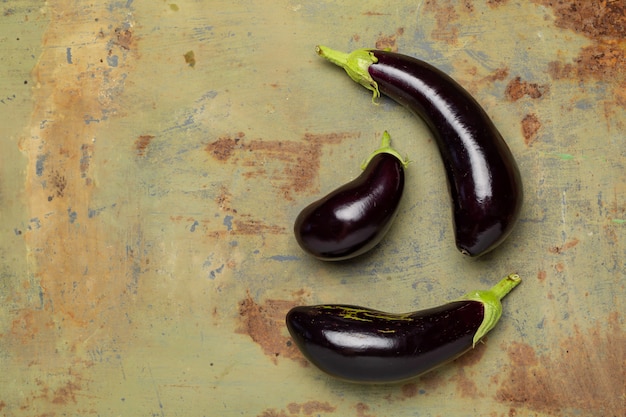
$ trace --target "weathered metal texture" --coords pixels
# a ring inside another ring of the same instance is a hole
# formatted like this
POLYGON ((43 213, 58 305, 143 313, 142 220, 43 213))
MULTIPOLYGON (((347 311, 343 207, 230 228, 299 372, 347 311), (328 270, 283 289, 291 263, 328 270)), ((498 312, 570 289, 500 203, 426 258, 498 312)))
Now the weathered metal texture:
POLYGON ((154 415, 159 416, 490 416, 624 415, 626 400, 625 266, 626 186, 624 131, 626 120, 625 2, 498 1, 336 2, 248 1, 102 2, 20 0, 2 3, 0 87, 0 229, 0 416, 154 415), (509 240, 494 252, 476 261, 463 258, 454 247, 445 179, 437 151, 423 123, 386 98, 374 107, 368 93, 314 53, 317 42, 345 51, 360 47, 389 48, 427 60, 452 75, 481 102, 508 141, 523 174, 526 198, 521 220, 509 240), (497 328, 470 354, 410 383, 380 387, 346 384, 327 377, 306 363, 289 339, 283 322, 286 311, 298 303, 345 302, 398 312, 432 306, 476 288, 485 288, 515 270, 525 281, 504 300, 505 313, 497 328), (306 257, 296 244, 291 231, 295 215, 310 201, 357 175, 360 161, 377 145, 383 129, 391 133, 396 147, 413 161, 407 171, 407 191, 395 225, 378 249, 349 263, 327 264, 306 257))

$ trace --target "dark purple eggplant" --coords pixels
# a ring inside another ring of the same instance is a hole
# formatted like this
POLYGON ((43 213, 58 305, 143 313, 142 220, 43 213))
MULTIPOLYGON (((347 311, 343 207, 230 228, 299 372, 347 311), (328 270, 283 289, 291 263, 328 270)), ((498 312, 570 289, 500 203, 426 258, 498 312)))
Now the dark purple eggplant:
POLYGON ((404 188, 404 168, 407 163, 390 145, 390 135, 384 131, 381 145, 362 165, 363 171, 357 178, 333 191, 324 197, 310 204, 301 211, 295 220, 294 229, 296 240, 303 250, 319 259, 332 261, 349 259, 365 253, 378 244, 389 229, 397 212, 404 188))
POLYGON ((387 51, 361 49, 348 54, 318 45, 317 53, 343 68, 352 79, 373 91, 375 100, 381 92, 406 107, 424 120, 433 133, 444 164, 453 206, 453 217, 456 245, 462 253, 471 256, 479 256, 498 246, 510 233, 518 218, 523 199, 523 189, 518 167, 505 141, 485 111, 467 91, 449 76, 426 62, 404 55, 387 51))
POLYGON ((522 281, 517 274, 510 274, 489 290, 471 292, 457 300, 434 308, 402 314, 393 314, 351 305, 324 305, 295 307, 287 313, 286 322, 291 337, 306 358, 321 370, 334 377, 352 382, 371 383, 386 383, 401 382, 418 376, 456 358, 474 347, 498 322, 502 313, 501 299, 522 281))

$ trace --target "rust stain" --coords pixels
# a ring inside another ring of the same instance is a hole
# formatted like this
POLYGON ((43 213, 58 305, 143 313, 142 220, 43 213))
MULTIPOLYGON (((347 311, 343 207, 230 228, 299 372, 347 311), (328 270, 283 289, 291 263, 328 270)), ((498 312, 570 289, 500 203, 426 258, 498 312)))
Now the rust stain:
POLYGON ((478 391, 478 389, 474 381, 468 376, 466 371, 481 361, 487 349, 488 339, 486 336, 475 348, 469 351, 453 361, 453 364, 456 368, 456 374, 450 378, 450 381, 456 383, 456 392, 462 397, 471 397, 469 398, 483 397, 484 395, 478 391))
MULTIPOLYGON (((25 398, 23 403, 20 407, 21 410, 40 409, 48 409, 53 406, 60 407, 78 403, 78 397, 83 389, 83 377, 70 368, 65 375, 59 375, 52 373, 45 377, 38 377, 33 380, 33 385, 35 388, 32 393, 25 398)), ((56 414, 51 411, 50 415, 54 416, 56 414)))
POLYGON ((454 44, 458 41, 459 27, 455 22, 459 19, 459 15, 454 7, 454 3, 450 0, 427 0, 424 4, 424 10, 434 15, 436 22, 436 26, 431 33, 432 38, 439 41, 443 41, 449 44, 454 44))
POLYGON ((547 276, 547 272, 544 270, 540 270, 537 275, 537 279, 541 282, 544 282, 547 276))
POLYGON ((537 139, 538 133, 542 126, 542 124, 536 114, 532 113, 526 115, 521 122, 521 128, 524 141, 527 146, 531 146, 533 142, 537 139))
POLYGON ((133 35, 133 31, 129 28, 118 27, 114 31, 115 35, 114 39, 116 44, 122 49, 129 50, 135 46, 136 41, 133 35))
POLYGON ((576 238, 573 238, 562 245, 560 246, 554 246, 549 248, 548 251, 553 254, 560 254, 568 250, 577 246, 580 241, 576 238))
MULTIPOLYGON (((558 61, 551 62, 548 68, 549 72, 554 79, 560 79, 567 78, 579 81, 590 80, 599 80, 613 85, 613 97, 605 101, 608 106, 617 106, 626 107, 624 92, 626 88, 626 12, 626 4, 622 1, 584 1, 558 2, 547 0, 532 0, 538 4, 552 8, 555 18, 555 25, 582 35, 590 39, 592 44, 584 47, 571 64, 558 61)), ((607 118, 611 115, 610 108, 607 112, 607 118)))
POLYGON ((269 299, 260 304, 255 301, 249 293, 239 304, 239 312, 240 324, 236 332, 242 334, 246 334, 263 349, 264 354, 270 358, 275 365, 279 357, 291 359, 303 366, 309 365, 289 336, 284 335, 279 329, 284 329, 285 316, 290 309, 304 303, 304 290, 294 293, 295 300, 285 300, 269 299))
POLYGON ((503 68, 498 68, 486 77, 485 78, 486 81, 494 82, 497 81, 501 81, 507 78, 509 74, 509 68, 507 67, 501 67, 503 68))
POLYGON ((418 393, 417 383, 408 383, 403 385, 402 385, 401 389, 402 395, 405 398, 411 398, 415 397, 418 393))
POLYGON ((313 401, 309 401, 304 403, 290 403, 287 408, 292 415, 297 415, 302 414, 307 415, 311 415, 315 413, 330 413, 335 411, 336 407, 332 406, 327 402, 313 401))
POLYGON ((355 404, 355 406, 357 417, 376 417, 372 414, 369 414, 370 407, 366 404, 362 402, 358 402, 360 403, 355 404))
POLYGON ((540 85, 536 83, 530 83, 526 81, 522 81, 520 76, 516 77, 510 81, 505 90, 505 95, 508 100, 512 101, 516 101, 525 96, 535 99, 540 98, 549 91, 549 85, 540 85))
POLYGON ((507 0, 487 0, 487 5, 492 8, 496 8, 506 4, 509 1, 507 0))
POLYGON ((468 376, 463 368, 459 368, 455 376, 451 377, 450 380, 456 383, 456 391, 460 397, 465 398, 472 398, 483 397, 483 394, 479 394, 478 389, 475 382, 468 376))
POLYGON ((122 237, 112 233, 109 225, 89 216, 96 187, 90 176, 98 149, 93 141, 116 115, 116 98, 124 90, 125 74, 132 71, 137 53, 122 52, 122 46, 136 46, 135 42, 111 31, 103 36, 96 36, 88 42, 76 42, 75 34, 102 33, 98 17, 105 13, 114 27, 130 23, 128 10, 104 11, 95 6, 76 8, 73 2, 62 0, 46 5, 50 21, 42 38, 42 52, 32 73, 38 87, 32 91, 34 105, 30 117, 28 139, 20 142, 20 149, 28 159, 24 191, 27 214, 37 226, 24 230, 23 237, 29 252, 28 265, 36 283, 29 292, 38 297, 37 305, 14 311, 10 321, 12 335, 19 342, 8 345, 16 350, 10 353, 16 367, 26 363, 42 377, 24 391, 25 407, 37 407, 53 415, 60 409, 78 402, 89 381, 81 378, 80 373, 89 364, 77 362, 68 374, 58 375, 58 363, 68 363, 91 349, 109 335, 98 333, 105 325, 123 321, 124 310, 118 307, 126 302, 133 269, 122 237), (120 54, 116 68, 92 58, 107 55, 112 47, 120 54), (32 358, 48 358, 43 362, 32 358))
POLYGON ((380 33, 376 41, 375 46, 376 49, 386 50, 390 50, 395 52, 399 51, 396 44, 396 39, 404 34, 404 28, 399 27, 394 34, 390 35, 384 35, 380 33))
POLYGON ((556 26, 574 31, 593 39, 626 39, 626 4, 622 1, 587 1, 583 0, 567 1, 537 0, 532 0, 536 3, 552 8, 556 18, 555 22, 556 26))
POLYGON ((286 409, 277 410, 275 409, 267 409, 256 417, 285 417, 308 416, 314 415, 319 416, 326 413, 333 413, 337 408, 326 402, 312 401, 301 403, 291 403, 287 405, 286 409))
POLYGON ((367 16, 381 16, 390 15, 390 13, 385 13, 373 11, 365 11, 367 12, 363 12, 362 15, 367 16))
POLYGON ((314 193, 320 190, 317 182, 320 166, 323 146, 338 144, 345 140, 359 137, 358 133, 344 133, 316 134, 306 133, 301 142, 288 141, 254 139, 248 140, 242 131, 233 136, 223 136, 208 144, 205 148, 207 153, 216 160, 226 163, 237 164, 245 169, 242 175, 247 178, 258 176, 266 177, 271 175, 272 179, 271 183, 283 199, 294 201, 294 194, 314 193))
POLYGON ((626 407, 626 334, 622 327, 617 313, 611 313, 607 319, 605 328, 598 326, 583 332, 577 326, 574 330, 574 335, 562 340, 558 349, 551 349, 549 354, 537 355, 532 346, 522 342, 512 342, 507 347, 509 361, 504 370, 506 374, 496 394, 496 399, 500 402, 550 415, 560 415, 567 411, 576 414, 581 412, 586 415, 622 416, 626 407))
POLYGON ((145 156, 146 150, 151 142, 155 137, 156 136, 150 135, 141 135, 135 140, 134 144, 134 148, 138 157, 139 155, 140 157, 145 156))

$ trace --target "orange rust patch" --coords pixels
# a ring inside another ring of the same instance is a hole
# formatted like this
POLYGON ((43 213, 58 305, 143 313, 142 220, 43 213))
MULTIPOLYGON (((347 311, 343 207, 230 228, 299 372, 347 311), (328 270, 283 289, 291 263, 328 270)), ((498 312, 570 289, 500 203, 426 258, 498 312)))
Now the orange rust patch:
POLYGON ((509 74, 509 70, 506 66, 502 68, 498 68, 485 78, 485 80, 493 82, 496 81, 501 81, 507 78, 509 74))
POLYGON ((322 413, 333 413, 337 409, 327 402, 313 401, 302 403, 289 403, 286 410, 282 409, 283 410, 269 409, 264 411, 256 417, 292 417, 305 415, 306 416, 310 416, 314 414, 318 416, 322 413))
POLYGON ((538 132, 542 126, 541 122, 535 114, 531 113, 526 115, 522 120, 521 124, 522 134, 523 135, 525 144, 529 146, 536 140, 538 132))
POLYGON ((290 403, 287 408, 291 414, 296 415, 302 414, 307 415, 311 415, 315 413, 328 413, 333 412, 337 409, 327 402, 313 401, 309 401, 304 403, 290 403))
POLYGON ((622 39, 626 38, 626 4, 622 1, 589 1, 581 0, 569 1, 533 0, 534 2, 553 9, 556 20, 555 22, 556 26, 574 31, 593 39, 622 39))
POLYGON ((371 11, 365 11, 367 12, 363 12, 362 15, 367 16, 377 16, 390 15, 390 13, 386 13, 371 11))
POLYGON ((356 413, 357 411, 357 417, 376 417, 373 415, 368 413, 370 409, 370 408, 367 404, 360 402, 355 405, 356 413))
POLYGON ((405 398, 410 398, 415 397, 418 393, 417 383, 408 383, 406 384, 402 385, 401 389, 402 395, 405 398))
MULTIPOLYGON (((15 355, 25 361, 32 360, 32 349, 38 349, 37 356, 53 358, 77 347, 87 350, 99 341, 99 337, 88 337, 106 321, 117 322, 124 313, 119 304, 124 302, 133 269, 128 259, 124 237, 112 233, 109 226, 89 217, 93 204, 94 183, 89 177, 96 148, 87 138, 97 138, 116 115, 116 100, 124 88, 125 74, 132 72, 136 53, 121 52, 116 68, 93 58, 108 55, 111 47, 137 45, 126 34, 101 32, 102 23, 98 21, 101 11, 95 6, 76 8, 68 1, 58 1, 48 6, 50 21, 42 38, 42 52, 32 73, 38 87, 33 90, 33 108, 30 121, 29 140, 22 143, 21 148, 28 160, 24 194, 29 217, 38 225, 23 232, 30 254, 29 265, 41 289, 41 310, 32 313, 32 319, 27 319, 24 310, 13 329, 22 337, 35 338, 29 347, 18 346, 15 355), (74 33, 99 34, 88 42, 75 42, 74 33), (42 154, 46 156, 45 164, 37 163, 42 154), (62 344, 48 342, 61 339, 62 344)), ((106 15, 113 27, 125 27, 129 11, 121 8, 106 15)), ((71 385, 65 388, 69 395, 63 398, 63 390, 55 397, 58 404, 76 391, 71 385)), ((59 365, 42 363, 40 371, 43 376, 51 372, 46 367, 59 365)))
POLYGON ((228 136, 219 138, 217 141, 208 144, 205 149, 210 154, 216 159, 220 161, 225 161, 229 159, 233 152, 233 151, 238 144, 240 139, 239 137, 233 139, 233 138, 228 136))
POLYGON ((544 282, 547 276, 547 274, 545 270, 540 270, 537 275, 537 279, 541 282, 544 282))
POLYGON ((149 145, 151 141, 156 137, 152 135, 141 135, 135 140, 134 145, 134 147, 137 155, 140 156, 145 156, 146 150, 149 145))
POLYGON ((12 322, 10 333, 12 337, 23 345, 27 345, 32 344, 33 340, 37 338, 41 331, 50 330, 54 327, 54 323, 50 318, 49 312, 41 310, 34 310, 26 309, 19 312, 17 317, 12 322))
POLYGON ((475 382, 471 378, 467 376, 465 371, 463 368, 459 368, 455 376, 451 377, 450 380, 456 383, 456 390, 459 396, 466 398, 476 398, 482 396, 482 394, 479 394, 478 389, 475 382))
POLYGON ((436 40, 443 41, 450 44, 454 44, 457 42, 459 29, 457 24, 453 23, 459 19, 459 15, 456 10, 451 0, 443 0, 442 2, 435 0, 427 0, 424 4, 424 11, 434 14, 437 23, 435 28, 431 33, 432 38, 436 40))
POLYGON ((304 367, 309 365, 289 336, 284 336, 280 329, 284 329, 285 317, 288 311, 295 306, 303 304, 302 293, 294 293, 296 300, 284 300, 268 299, 262 304, 257 304, 248 292, 245 299, 239 302, 239 311, 240 325, 236 331, 241 334, 246 334, 263 349, 264 353, 276 364, 279 357, 284 357, 295 361, 304 367))
POLYGON ((284 199, 294 201, 294 194, 314 193, 318 191, 317 179, 321 161, 323 146, 327 145, 340 144, 343 140, 359 137, 358 133, 305 134, 303 140, 299 142, 274 140, 270 141, 259 139, 246 140, 244 134, 241 132, 234 137, 224 136, 215 141, 208 144, 205 149, 211 156, 219 161, 240 165, 246 169, 242 174, 246 178, 271 175, 272 179, 271 183, 284 199))
POLYGON ((133 33, 131 29, 116 28, 114 32, 115 34, 115 43, 121 48, 126 50, 130 50, 134 45, 135 40, 133 36, 133 33))
POLYGON ((505 4, 506 4, 508 0, 487 0, 487 5, 492 8, 496 8, 505 4))
POLYGON ((405 29, 401 27, 396 30, 396 32, 392 35, 386 35, 380 34, 375 44, 376 49, 388 49, 392 51, 397 52, 398 48, 397 49, 396 41, 398 37, 403 35, 405 29))
MULTIPOLYGON (((549 65, 548 71, 554 79, 572 78, 578 81, 590 79, 603 81, 613 85, 613 97, 606 100, 606 105, 626 107, 623 93, 626 82, 626 42, 626 4, 622 1, 584 1, 556 2, 548 0, 532 0, 536 3, 552 8, 555 18, 555 26, 574 31, 592 40, 593 44, 583 47, 573 63, 553 62, 549 65)), ((610 118, 611 112, 606 111, 606 117, 610 118)))
POLYGON ((537 99, 542 97, 549 89, 549 85, 540 85, 536 83, 531 83, 521 80, 521 77, 517 76, 507 86, 505 90, 505 94, 506 98, 512 101, 516 101, 520 99, 525 96, 528 96, 533 99, 537 99))
POLYGON ((561 415, 568 410, 573 414, 619 416, 626 410, 626 367, 626 334, 620 324, 618 314, 613 312, 607 319, 605 329, 595 327, 583 332, 577 326, 574 330, 574 335, 561 341, 559 348, 551 349, 549 354, 537 355, 530 345, 520 342, 510 343, 507 349, 509 362, 504 369, 506 374, 495 396, 498 401, 538 412, 554 415, 561 415))
POLYGON ((559 254, 578 245, 579 241, 579 239, 575 238, 573 239, 572 239, 560 246, 554 246, 548 249, 549 252, 555 254, 559 254))
POLYGON ((611 83, 617 81, 623 82, 626 77, 624 67, 626 64, 626 52, 623 46, 614 42, 608 42, 585 47, 574 61, 574 63, 564 63, 556 61, 550 63, 548 69, 550 75, 555 79, 559 79, 570 78, 583 80, 588 79, 594 79, 604 81, 611 83))

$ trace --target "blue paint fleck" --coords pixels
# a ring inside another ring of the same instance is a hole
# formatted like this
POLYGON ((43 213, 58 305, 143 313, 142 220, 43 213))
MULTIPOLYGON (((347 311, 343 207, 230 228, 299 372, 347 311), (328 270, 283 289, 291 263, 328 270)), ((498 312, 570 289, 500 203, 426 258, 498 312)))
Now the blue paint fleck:
POLYGON ((72 224, 76 221, 77 217, 77 215, 76 211, 72 211, 71 208, 68 208, 68 214, 70 223, 72 224))
POLYGON ((41 220, 40 222, 39 218, 36 217, 30 219, 30 223, 28 227, 29 230, 40 229, 41 227, 41 220))
POLYGON ((119 59, 117 55, 110 55, 112 56, 107 56, 107 64, 112 67, 117 67, 118 65, 118 61, 119 59))
POLYGON ((85 124, 89 125, 89 124, 94 122, 99 123, 100 121, 99 119, 93 118, 95 117, 88 115, 83 116, 85 117, 84 122, 85 120, 85 124))
POLYGON ((191 232, 195 232, 196 228, 199 224, 199 222, 197 221, 193 221, 195 222, 191 225, 190 230, 191 232))
POLYGON ((92 218, 98 215, 103 211, 105 210, 105 207, 100 207, 102 208, 94 209, 89 208, 88 211, 88 218, 92 218))
POLYGON ((202 98, 206 98, 211 99, 215 98, 218 94, 217 91, 213 90, 212 90, 204 94, 202 98))
POLYGON ((223 224, 225 226, 226 226, 228 231, 232 231, 232 224, 233 216, 228 215, 224 217, 223 224))
POLYGON ((215 279, 216 275, 222 272, 224 268, 225 265, 223 263, 221 266, 216 269, 212 271, 210 271, 209 276, 210 279, 215 279))
POLYGON ((66 48, 66 55, 67 63, 69 64, 73 64, 72 59, 71 48, 67 47, 69 48, 66 48))
POLYGON ((276 255, 271 257, 270 258, 270 259, 281 262, 288 261, 295 261, 300 260, 300 257, 293 255, 276 255))
POLYGON ((36 165, 36 175, 40 177, 43 175, 44 167, 45 162, 48 156, 47 154, 42 154, 37 156, 36 165))

